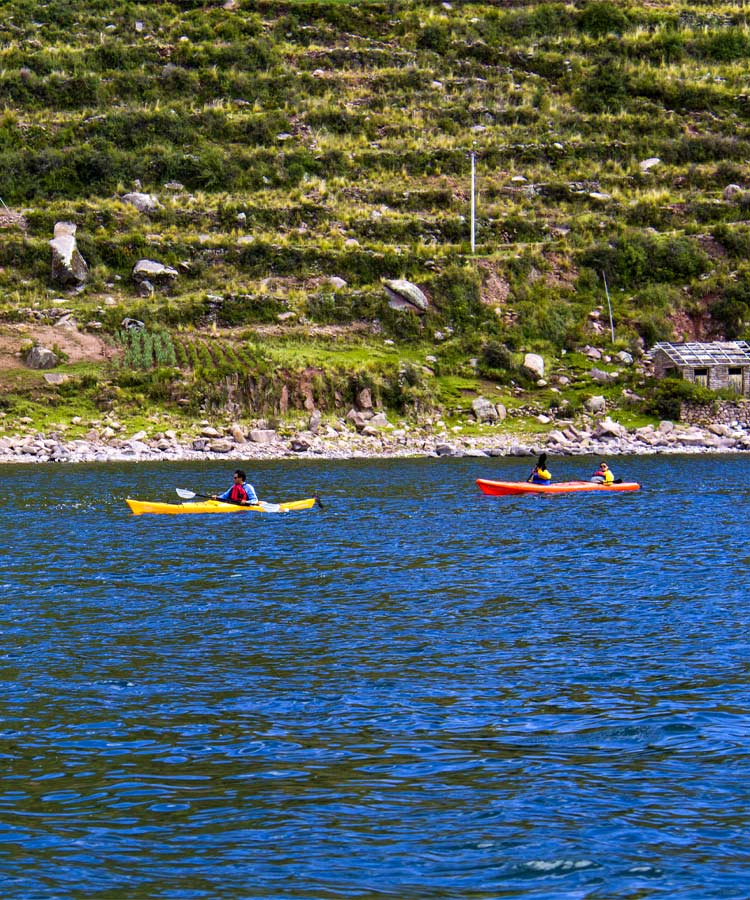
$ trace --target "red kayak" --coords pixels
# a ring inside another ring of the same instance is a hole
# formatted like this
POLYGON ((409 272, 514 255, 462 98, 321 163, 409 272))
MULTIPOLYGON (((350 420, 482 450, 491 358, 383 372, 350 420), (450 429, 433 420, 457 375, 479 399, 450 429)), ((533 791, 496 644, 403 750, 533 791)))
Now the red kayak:
POLYGON ((508 482, 477 479, 477 483, 482 492, 488 495, 497 496, 532 494, 555 494, 585 492, 612 492, 635 491, 640 490, 640 484, 633 482, 623 482, 606 485, 588 481, 582 481, 560 482, 544 485, 525 482, 508 482))

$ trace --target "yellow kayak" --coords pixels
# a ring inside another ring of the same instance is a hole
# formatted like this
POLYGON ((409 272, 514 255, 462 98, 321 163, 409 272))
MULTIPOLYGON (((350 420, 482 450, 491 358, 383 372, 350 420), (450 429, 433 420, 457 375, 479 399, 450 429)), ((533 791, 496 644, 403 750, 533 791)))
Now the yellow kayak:
POLYGON ((316 497, 281 503, 270 503, 262 502, 249 506, 244 506, 211 500, 203 500, 196 502, 188 502, 175 504, 163 502, 141 501, 128 498, 126 502, 134 515, 151 514, 165 514, 169 515, 190 514, 219 513, 270 512, 285 512, 312 508, 318 502, 316 497))

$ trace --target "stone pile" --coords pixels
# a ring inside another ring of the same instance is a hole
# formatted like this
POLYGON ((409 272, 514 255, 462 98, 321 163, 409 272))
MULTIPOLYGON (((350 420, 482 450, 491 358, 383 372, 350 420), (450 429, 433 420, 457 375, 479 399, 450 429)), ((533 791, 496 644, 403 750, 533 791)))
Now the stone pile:
POLYGON ((447 432, 441 422, 428 427, 392 427, 381 412, 365 420, 365 427, 352 420, 321 425, 319 417, 311 416, 309 429, 286 435, 268 427, 244 428, 237 423, 222 431, 206 423, 197 436, 181 437, 171 430, 149 434, 143 431, 125 437, 123 426, 93 428, 82 438, 66 439, 58 433, 32 433, 0 436, 0 462, 79 462, 213 459, 250 460, 309 457, 333 459, 362 458, 390 458, 416 456, 455 457, 534 456, 543 449, 552 456, 588 455, 609 458, 615 456, 678 453, 725 453, 750 451, 750 426, 715 423, 705 428, 663 421, 659 425, 628 429, 608 417, 585 425, 563 422, 547 434, 524 437, 499 428, 493 433, 471 437, 447 432))

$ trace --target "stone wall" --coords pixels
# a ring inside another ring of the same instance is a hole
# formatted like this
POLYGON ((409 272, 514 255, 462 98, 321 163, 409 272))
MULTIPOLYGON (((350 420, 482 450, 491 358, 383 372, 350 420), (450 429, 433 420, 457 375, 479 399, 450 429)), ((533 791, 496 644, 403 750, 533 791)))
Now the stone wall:
POLYGON ((737 423, 744 426, 750 426, 750 400, 739 400, 737 401, 719 401, 707 404, 681 403, 680 421, 692 425, 729 424, 737 423))

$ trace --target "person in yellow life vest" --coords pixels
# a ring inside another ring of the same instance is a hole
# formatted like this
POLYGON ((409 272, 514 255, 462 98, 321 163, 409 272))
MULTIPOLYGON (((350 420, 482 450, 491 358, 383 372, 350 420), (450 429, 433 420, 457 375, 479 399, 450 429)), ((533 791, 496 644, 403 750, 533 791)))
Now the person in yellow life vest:
POLYGON ((612 472, 609 468, 607 463, 601 462, 597 470, 590 479, 593 482, 606 485, 612 484, 615 480, 612 472))
POLYGON ((527 481, 536 484, 549 485, 552 480, 552 476, 550 472, 547 468, 547 457, 546 453, 542 453, 539 457, 537 464, 531 472, 527 481))

